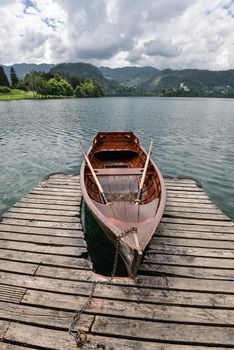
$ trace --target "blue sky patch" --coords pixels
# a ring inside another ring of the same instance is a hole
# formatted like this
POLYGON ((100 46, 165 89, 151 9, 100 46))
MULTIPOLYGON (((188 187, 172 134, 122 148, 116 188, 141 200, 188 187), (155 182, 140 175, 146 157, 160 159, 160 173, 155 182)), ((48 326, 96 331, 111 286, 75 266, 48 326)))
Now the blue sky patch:
POLYGON ((34 0, 22 0, 22 2, 24 6, 24 13, 29 13, 26 11, 30 8, 33 8, 37 10, 38 10, 36 3, 34 0))

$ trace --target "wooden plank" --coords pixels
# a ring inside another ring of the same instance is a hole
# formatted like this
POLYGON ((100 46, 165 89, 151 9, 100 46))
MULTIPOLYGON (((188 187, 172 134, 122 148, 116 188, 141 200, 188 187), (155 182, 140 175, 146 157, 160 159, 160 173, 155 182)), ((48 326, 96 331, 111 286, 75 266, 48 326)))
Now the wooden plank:
POLYGON ((167 196, 166 201, 166 203, 170 203, 172 200, 175 203, 185 203, 202 204, 206 204, 211 205, 213 204, 209 198, 194 198, 182 197, 181 195, 177 197, 173 196, 167 196))
POLYGON ((47 189, 47 188, 36 187, 29 193, 31 194, 48 195, 52 196, 56 195, 68 197, 74 197, 78 198, 81 197, 81 191, 79 190, 75 190, 61 189, 51 188, 47 189))
POLYGON ((69 202, 71 206, 71 204, 75 204, 80 203, 81 199, 82 199, 81 195, 79 196, 73 196, 59 195, 48 193, 44 193, 44 194, 40 192, 38 193, 30 192, 29 194, 25 196, 25 198, 30 199, 44 200, 50 200, 51 204, 56 201, 62 201, 69 202))
POLYGON ((179 198, 194 199, 198 199, 202 201, 203 199, 206 200, 210 200, 207 194, 204 193, 206 192, 199 192, 195 193, 191 192, 187 192, 182 190, 183 191, 175 191, 175 193, 171 192, 173 191, 168 191, 167 194, 168 199, 169 197, 173 198, 175 197, 179 198))
MULTIPOLYGON (((116 281, 110 285, 97 285, 94 296, 100 298, 106 298, 112 300, 121 300, 132 301, 156 304, 193 306, 217 308, 223 308, 233 309, 234 301, 234 295, 233 290, 234 284, 230 281, 219 281, 196 279, 181 278, 154 276, 140 276, 134 285, 118 285, 116 281)), ((0 281, 5 284, 28 288, 37 290, 54 292, 59 291, 60 293, 84 296, 89 296, 91 292, 92 284, 85 281, 73 281, 57 279, 46 277, 42 277, 14 274, 15 273, 0 272, 0 281)))
POLYGON ((228 241, 233 242, 234 240, 234 234, 210 232, 208 231, 201 232, 197 231, 192 231, 174 230, 168 230, 160 228, 161 229, 158 229, 155 235, 156 238, 156 236, 163 237, 170 237, 173 242, 173 237, 189 239, 192 241, 194 239, 201 239, 217 241, 228 241))
POLYGON ((216 279, 223 280, 227 280, 234 281, 234 269, 222 269, 194 267, 175 266, 167 265, 159 265, 149 263, 145 264, 141 264, 139 270, 139 271, 144 272, 148 274, 161 275, 165 275, 182 277, 186 277, 199 279, 201 278, 205 279, 218 280, 216 279))
MULTIPOLYGON (((7 321, 0 320, 0 341, 4 336, 6 331, 7 331, 9 324, 9 322, 7 321)), ((1 347, 1 343, 0 345, 1 347)))
POLYGON ((160 222, 158 229, 163 228, 169 230, 189 231, 208 232, 213 233, 211 232, 224 233, 234 233, 234 227, 230 226, 214 226, 199 224, 188 224, 180 223, 178 226, 178 223, 160 222))
POLYGON ((81 223, 77 222, 67 223, 69 222, 55 222, 43 221, 35 220, 31 219, 31 220, 20 219, 6 218, 2 218, 2 223, 4 224, 15 225, 19 225, 27 227, 40 227, 57 229, 61 229, 78 230, 82 229, 82 227, 81 223))
POLYGON ((177 200, 176 202, 176 198, 167 198, 166 203, 166 208, 177 208, 180 210, 184 210, 181 208, 187 208, 188 210, 192 210, 192 208, 199 209, 215 210, 219 212, 221 212, 221 210, 211 202, 209 203, 201 203, 198 201, 191 200, 191 201, 185 201, 177 200), (188 202, 189 202, 189 206, 188 207, 188 202))
POLYGON ((31 252, 45 253, 58 255, 77 256, 75 257, 83 256, 84 253, 87 253, 87 249, 83 247, 76 247, 55 245, 48 245, 41 243, 32 243, 20 242, 10 241, 0 240, 0 248, 5 249, 11 249, 20 251, 31 252))
POLYGON ((24 197, 18 202, 15 204, 20 203, 40 203, 45 204, 64 205, 73 206, 78 207, 80 204, 81 198, 74 199, 70 199, 68 200, 64 199, 56 200, 53 196, 52 198, 48 196, 46 199, 46 196, 32 195, 29 194, 24 197))
POLYGON ((195 219, 199 220, 201 219, 219 221, 229 221, 230 223, 230 220, 226 215, 222 214, 204 213, 197 212, 193 212, 171 211, 165 210, 164 213, 164 217, 184 219, 191 219, 195 220, 195 219))
POLYGON ((10 224, 5 224, 1 223, 0 226, 0 232, 19 233, 25 234, 44 235, 52 236, 65 237, 71 237, 84 238, 84 234, 81 228, 75 230, 55 228, 55 229, 51 228, 47 228, 39 227, 18 225, 10 224))
MULTIPOLYGON (((38 325, 62 329, 66 331, 69 327, 73 316, 73 312, 64 311, 60 310, 63 308, 58 307, 58 310, 42 307, 38 307, 38 302, 36 304, 37 306, 32 306, 12 303, 0 302, 0 318, 3 319, 14 321, 27 323, 31 325, 38 325)), ((80 330, 88 331, 94 319, 94 316, 85 314, 82 314, 79 323, 80 330)))
POLYGON ((159 254, 154 254, 150 255, 146 255, 143 260, 143 264, 148 264, 146 263, 153 264, 171 265, 180 266, 185 266, 202 267, 219 268, 234 269, 234 263, 232 259, 213 258, 209 258, 181 255, 173 255, 167 254, 169 255, 159 254))
POLYGON ((97 316, 91 329, 93 333, 98 334, 107 335, 111 334, 119 337, 127 337, 132 339, 136 339, 136 337, 143 340, 160 341, 179 342, 183 344, 190 344, 220 346, 234 346, 234 328, 230 327, 212 327, 208 326, 204 327, 199 325, 193 325, 170 323, 165 323, 145 321, 138 320, 137 322, 128 319, 120 318, 97 316))
POLYGON ((224 215, 223 214, 220 210, 213 206, 210 206, 206 204, 202 205, 203 204, 196 204, 192 206, 184 203, 178 203, 184 205, 180 205, 169 203, 168 202, 165 208, 167 212, 177 212, 202 213, 210 213, 220 215, 220 214, 224 215))
POLYGON ((222 221, 195 219, 177 218, 171 218, 163 216, 161 220, 162 223, 171 223, 182 224, 199 225, 218 226, 224 227, 222 226, 229 227, 234 227, 232 222, 230 221, 222 221))
MULTIPOLYGON (((150 303, 144 303, 118 300, 112 301, 103 299, 93 298, 89 308, 85 311, 89 313, 113 316, 127 317, 131 319, 139 319, 159 321, 191 323, 194 324, 211 324, 224 326, 228 325, 229 326, 234 325, 234 310, 207 309, 201 308, 177 306, 153 305, 150 303)), ((53 293, 41 291, 29 290, 25 295, 22 301, 23 304, 32 305, 70 310, 80 310, 87 300, 87 297, 79 297, 72 295, 57 293, 53 293)))
POLYGON ((59 245, 63 245, 77 247, 85 247, 87 246, 85 240, 82 238, 76 238, 52 236, 28 234, 15 233, 11 232, 4 232, 0 231, 0 240, 29 242, 36 243, 41 243, 45 244, 58 246, 59 245))
POLYGON ((22 344, 26 346, 34 346, 39 347, 43 349, 54 349, 63 350, 67 349, 72 350, 77 350, 77 347, 73 337, 70 336, 67 331, 62 331, 33 326, 17 323, 11 323, 5 335, 4 340, 11 342, 16 342, 22 344))
POLYGON ((8 343, 2 343, 0 344, 1 350, 36 350, 36 348, 29 347, 25 348, 24 346, 20 346, 8 343))
POLYGON ((11 261, 0 259, 0 270, 3 271, 11 271, 19 273, 25 273, 23 274, 33 275, 35 272, 38 266, 37 264, 28 263, 24 263, 11 261))
POLYGON ((173 193, 178 191, 199 193, 204 193, 204 191, 200 188, 195 185, 186 186, 180 185, 175 186, 174 184, 166 184, 166 187, 167 193, 173 193))
POLYGON ((157 234, 151 241, 149 245, 149 249, 154 249, 155 245, 165 245, 176 246, 195 247, 208 248, 221 249, 225 249, 234 250, 234 242, 230 241, 215 240, 197 239, 178 238, 174 237, 173 240, 171 237, 165 238, 167 237, 159 237, 157 234))
POLYGON ((3 218, 28 220, 33 221, 31 220, 35 221, 40 220, 40 221, 57 222, 80 223, 81 221, 77 214, 77 216, 68 217, 70 216, 47 215, 33 214, 18 213, 14 212, 13 213, 8 211, 2 215, 3 218))
POLYGON ((231 250, 218 249, 208 248, 187 247, 160 245, 156 245, 151 249, 147 249, 145 256, 146 255, 147 256, 153 254, 162 254, 181 255, 207 257, 231 259, 233 260, 234 252, 231 250))
MULTIPOLYGON (((73 338, 67 332, 21 324, 11 323, 5 337, 6 341, 14 342, 16 341, 27 346, 34 346, 54 350, 63 350, 67 349, 72 350, 77 350, 77 347, 73 338)), ((139 341, 131 339, 122 339, 117 336, 115 338, 106 336, 106 337, 91 334, 89 337, 89 342, 82 346, 83 350, 99 349, 112 350, 164 350, 210 350, 210 347, 200 346, 194 346, 179 344, 174 344, 162 342, 155 342, 139 341)), ((215 350, 225 350, 225 347, 215 347, 215 350)), ((12 350, 18 350, 17 348, 12 350)))
POLYGON ((18 213, 35 214, 44 215, 57 216, 61 215, 62 216, 75 217, 80 216, 80 210, 66 210, 66 209, 65 206, 63 210, 52 209, 52 210, 48 208, 47 209, 39 208, 32 208, 32 206, 29 208, 24 208, 16 207, 14 206, 8 210, 8 212, 13 213, 18 213))
POLYGON ((24 288, 20 288, 18 287, 1 284, 0 285, 0 300, 3 301, 9 302, 20 303, 20 302, 26 291, 26 289, 24 288))
POLYGON ((50 201, 48 201, 44 203, 37 203, 39 202, 35 200, 31 200, 29 201, 20 201, 15 204, 12 208, 28 208, 28 210, 31 209, 44 209, 45 207, 50 210, 51 210, 70 211, 78 213, 80 212, 80 207, 77 205, 69 205, 69 202, 65 202, 68 204, 54 204, 56 203, 50 204, 50 201))
POLYGON ((36 253, 21 251, 12 250, 4 249, 0 249, 0 255, 2 259, 9 260, 35 263, 43 265, 53 265, 59 267, 71 267, 81 269, 85 269, 92 270, 92 264, 90 260, 79 257, 73 257, 57 255, 36 253))

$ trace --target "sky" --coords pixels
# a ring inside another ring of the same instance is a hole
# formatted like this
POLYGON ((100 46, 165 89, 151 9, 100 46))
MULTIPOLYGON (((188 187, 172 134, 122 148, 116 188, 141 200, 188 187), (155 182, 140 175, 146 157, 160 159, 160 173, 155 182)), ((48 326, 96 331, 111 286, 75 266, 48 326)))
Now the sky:
POLYGON ((0 0, 0 64, 32 63, 88 62, 98 66, 108 66, 114 68, 126 66, 151 66, 161 69, 167 68, 176 69, 192 68, 218 70, 234 69, 234 0, 70 0, 0 0))

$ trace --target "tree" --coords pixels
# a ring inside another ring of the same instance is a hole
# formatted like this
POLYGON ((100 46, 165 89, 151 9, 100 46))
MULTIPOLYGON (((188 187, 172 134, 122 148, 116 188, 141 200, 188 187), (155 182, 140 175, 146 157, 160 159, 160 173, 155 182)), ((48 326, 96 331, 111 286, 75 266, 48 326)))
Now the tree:
POLYGON ((12 87, 17 87, 19 82, 19 79, 13 66, 10 68, 11 83, 12 87))
POLYGON ((0 86, 7 86, 9 87, 10 85, 7 77, 2 66, 0 66, 0 86))

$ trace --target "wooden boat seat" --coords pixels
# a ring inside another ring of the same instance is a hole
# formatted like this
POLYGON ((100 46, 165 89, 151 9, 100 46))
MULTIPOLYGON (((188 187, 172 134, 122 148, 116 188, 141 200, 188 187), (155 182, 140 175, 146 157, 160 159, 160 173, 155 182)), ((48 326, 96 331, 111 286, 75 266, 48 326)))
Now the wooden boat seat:
MULTIPOLYGON (((112 167, 114 168, 110 168, 94 169, 94 170, 97 176, 115 176, 132 175, 142 175, 143 171, 143 168, 128 168, 118 167, 120 168, 112 167)), ((89 174, 89 172, 86 173, 89 174)), ((91 173, 90 174, 91 176, 91 173)))

